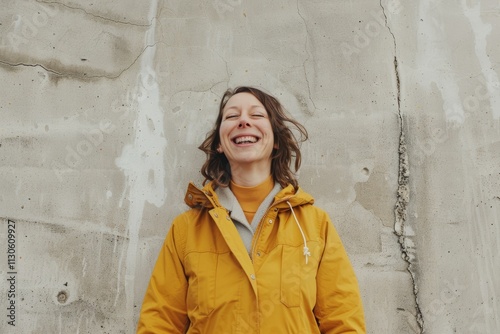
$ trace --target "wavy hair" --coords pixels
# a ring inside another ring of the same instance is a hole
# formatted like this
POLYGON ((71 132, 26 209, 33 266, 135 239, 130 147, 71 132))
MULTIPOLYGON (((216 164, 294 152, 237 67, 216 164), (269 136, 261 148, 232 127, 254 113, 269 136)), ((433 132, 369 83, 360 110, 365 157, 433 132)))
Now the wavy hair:
POLYGON ((224 108, 231 97, 239 93, 249 93, 256 97, 262 104, 266 110, 271 124, 274 136, 274 143, 277 148, 274 148, 271 157, 271 171, 274 181, 285 187, 289 184, 293 185, 296 190, 299 186, 294 172, 292 172, 290 167, 293 159, 295 173, 300 168, 301 160, 300 143, 308 139, 308 133, 304 126, 290 116, 276 98, 254 87, 245 86, 241 86, 234 89, 228 89, 224 94, 220 103, 218 116, 213 129, 208 133, 206 138, 198 148, 206 153, 206 160, 201 169, 201 173, 205 178, 203 185, 208 181, 213 181, 215 189, 217 186, 226 187, 229 185, 231 178, 231 172, 229 163, 225 155, 216 151, 220 143, 220 137, 219 132, 222 120, 222 116, 224 108), (299 138, 295 136, 292 129, 298 130, 299 138))

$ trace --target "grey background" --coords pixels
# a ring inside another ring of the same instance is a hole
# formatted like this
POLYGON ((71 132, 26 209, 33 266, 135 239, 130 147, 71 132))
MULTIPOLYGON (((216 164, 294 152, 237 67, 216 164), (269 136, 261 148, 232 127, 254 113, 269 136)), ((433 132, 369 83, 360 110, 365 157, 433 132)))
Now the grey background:
POLYGON ((244 84, 260 86, 279 98, 291 114, 307 126, 311 139, 302 146, 304 159, 299 182, 333 218, 359 277, 369 333, 430 333, 496 333, 500 332, 499 301, 500 120, 499 49, 499 1, 332 1, 270 1, 230 0, 198 1, 19 1, 0 0, 0 125, 0 181, 1 253, 0 333, 133 333, 148 280, 160 247, 173 218, 186 209, 182 199, 189 180, 201 185, 199 169, 205 157, 197 148, 215 119, 219 98, 226 88, 244 84), (7 220, 16 221, 16 327, 8 326, 7 220))

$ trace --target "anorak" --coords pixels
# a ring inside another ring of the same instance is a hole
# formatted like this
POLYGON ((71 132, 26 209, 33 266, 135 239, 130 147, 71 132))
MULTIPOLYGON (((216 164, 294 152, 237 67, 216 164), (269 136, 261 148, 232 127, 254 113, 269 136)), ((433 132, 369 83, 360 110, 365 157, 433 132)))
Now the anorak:
POLYGON ((260 222, 253 238, 250 256, 227 210, 221 206, 210 182, 201 190, 190 183, 184 201, 192 208, 175 219, 164 242, 146 292, 139 320, 137 333, 189 333, 217 334, 234 333, 250 334, 291 333, 295 334, 318 333, 330 334, 343 333, 365 333, 364 315, 356 277, 341 241, 327 214, 313 204, 313 198, 299 188, 296 192, 290 184, 279 192, 260 222))

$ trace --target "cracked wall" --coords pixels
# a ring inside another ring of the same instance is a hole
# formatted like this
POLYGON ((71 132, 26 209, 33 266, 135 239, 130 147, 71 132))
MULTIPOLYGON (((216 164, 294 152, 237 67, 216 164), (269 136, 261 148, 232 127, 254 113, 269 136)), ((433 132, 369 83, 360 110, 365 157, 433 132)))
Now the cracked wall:
MULTIPOLYGON (((304 158, 299 182, 332 217, 348 251, 360 281, 369 333, 495 333, 500 330, 498 302, 499 281, 500 131, 499 35, 498 3, 490 1, 449 3, 441 1, 361 1, 348 3, 328 1, 151 1, 139 3, 127 0, 99 4, 89 1, 3 1, 0 16, 0 71, 2 78, 0 150, 0 189, 1 245, 9 244, 9 226, 15 223, 16 327, 2 315, 1 333, 133 333, 151 269, 172 219, 186 208, 182 200, 190 179, 201 185, 202 152, 196 149, 215 119, 218 99, 226 88, 242 84, 261 86, 277 96, 310 133, 310 140, 302 146, 304 158)), ((9 258, 1 256, 1 308, 8 307, 9 258)))

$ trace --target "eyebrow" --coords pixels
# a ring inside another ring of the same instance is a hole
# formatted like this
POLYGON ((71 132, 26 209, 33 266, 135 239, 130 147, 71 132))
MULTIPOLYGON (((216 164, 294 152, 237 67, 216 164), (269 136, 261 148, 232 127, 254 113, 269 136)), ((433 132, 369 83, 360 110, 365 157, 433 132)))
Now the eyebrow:
MULTIPOLYGON (((262 108, 265 109, 265 107, 261 105, 252 105, 250 109, 258 108, 262 108)), ((225 108, 224 111, 231 109, 238 109, 238 106, 232 106, 225 108)))

